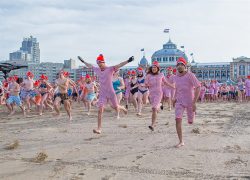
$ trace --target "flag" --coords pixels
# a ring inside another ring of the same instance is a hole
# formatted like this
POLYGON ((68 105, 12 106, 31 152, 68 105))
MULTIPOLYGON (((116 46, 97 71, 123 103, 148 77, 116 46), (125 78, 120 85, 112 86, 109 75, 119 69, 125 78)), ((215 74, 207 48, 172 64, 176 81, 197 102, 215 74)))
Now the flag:
POLYGON ((144 51, 144 48, 142 48, 141 51, 144 51))
POLYGON ((164 29, 164 33, 169 33, 169 29, 164 29))
POLYGON ((181 48, 184 48, 184 46, 181 46, 181 48))

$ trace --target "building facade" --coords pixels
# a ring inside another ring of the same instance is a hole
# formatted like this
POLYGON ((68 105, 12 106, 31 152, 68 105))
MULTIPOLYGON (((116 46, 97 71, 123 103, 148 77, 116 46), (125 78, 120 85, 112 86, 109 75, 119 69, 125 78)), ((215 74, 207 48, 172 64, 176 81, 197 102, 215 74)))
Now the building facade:
POLYGON ((9 54, 9 60, 14 61, 27 61, 29 63, 40 63, 40 52, 39 43, 36 38, 33 38, 33 36, 31 36, 27 38, 23 38, 22 45, 20 49, 20 50, 14 52, 9 54))
POLYGON ((26 53, 20 50, 17 51, 9 54, 9 57, 11 61, 21 61, 30 62, 31 60, 31 54, 26 53))
POLYGON ((76 61, 70 58, 69 60, 64 60, 64 68, 69 69, 76 69, 76 61))
POLYGON ((63 63, 59 63, 43 62, 45 63, 35 64, 28 64, 28 68, 15 70, 11 71, 9 75, 11 76, 13 75, 17 75, 18 77, 25 78, 26 76, 27 71, 31 71, 34 75, 34 79, 39 79, 42 74, 48 75, 49 81, 54 82, 57 77, 57 73, 61 70, 62 70, 64 65, 63 63))
POLYGON ((199 80, 208 80, 215 79, 219 81, 220 82, 224 82, 230 80, 230 63, 228 62, 216 62, 214 63, 191 63, 191 70, 196 76, 199 80))
POLYGON ((232 62, 230 62, 230 76, 232 80, 237 80, 239 78, 246 78, 249 74, 250 76, 250 58, 249 58, 243 56, 236 58, 235 59, 234 57, 232 62))
POLYGON ((175 66, 176 62, 179 57, 182 57, 188 60, 188 58, 184 52, 177 48, 177 45, 175 44, 169 39, 169 41, 165 44, 163 44, 163 49, 158 50, 153 54, 151 58, 151 62, 156 61, 158 61, 160 66, 164 68, 168 67, 169 66, 175 66))

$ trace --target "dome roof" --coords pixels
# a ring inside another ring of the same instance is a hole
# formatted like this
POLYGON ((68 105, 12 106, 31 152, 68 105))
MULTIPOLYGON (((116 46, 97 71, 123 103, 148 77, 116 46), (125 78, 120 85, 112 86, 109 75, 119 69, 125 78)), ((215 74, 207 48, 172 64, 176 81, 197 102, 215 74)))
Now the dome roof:
POLYGON ((147 66, 148 64, 148 60, 144 57, 146 56, 143 56, 139 63, 139 65, 143 65, 147 66))
POLYGON ((178 49, 177 48, 176 44, 175 44, 170 40, 165 44, 163 45, 163 49, 156 51, 152 56, 152 60, 154 60, 158 58, 167 57, 172 57, 170 56, 178 57, 182 57, 186 59, 187 60, 188 60, 186 54, 182 51, 178 49))

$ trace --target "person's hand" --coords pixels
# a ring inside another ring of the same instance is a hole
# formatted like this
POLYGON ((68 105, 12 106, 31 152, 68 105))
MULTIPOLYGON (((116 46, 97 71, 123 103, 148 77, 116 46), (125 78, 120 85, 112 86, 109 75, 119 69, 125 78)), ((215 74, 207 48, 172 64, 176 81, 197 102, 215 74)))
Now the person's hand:
POLYGON ((131 56, 128 60, 129 63, 133 61, 134 61, 134 56, 131 56))
POLYGON ((78 58, 83 64, 84 62, 84 61, 82 57, 78 56, 78 58))

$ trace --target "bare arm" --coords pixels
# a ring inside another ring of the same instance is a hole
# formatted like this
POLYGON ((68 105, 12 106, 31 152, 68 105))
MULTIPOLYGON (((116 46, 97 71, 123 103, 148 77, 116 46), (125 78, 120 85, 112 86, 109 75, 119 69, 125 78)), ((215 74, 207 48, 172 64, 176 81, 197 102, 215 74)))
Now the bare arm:
POLYGON ((123 79, 121 78, 119 78, 121 84, 119 88, 121 89, 125 89, 125 84, 123 79))
POLYGON ((200 86, 195 88, 194 97, 193 103, 196 103, 199 97, 200 93, 200 88, 201 90, 200 86))
POLYGON ((48 87, 48 89, 51 89, 53 87, 49 84, 51 83, 49 83, 45 81, 45 82, 48 87))
POLYGON ((83 57, 78 56, 78 59, 83 63, 89 68, 93 68, 93 65, 86 62, 81 58, 83 57))
POLYGON ((134 58, 132 55, 128 60, 121 62, 121 63, 114 66, 117 70, 118 69, 131 62, 135 59, 134 58))
POLYGON ((164 76, 163 79, 164 84, 170 87, 175 88, 174 84, 169 83, 164 76))

